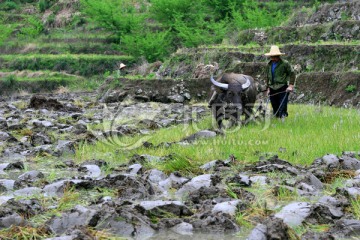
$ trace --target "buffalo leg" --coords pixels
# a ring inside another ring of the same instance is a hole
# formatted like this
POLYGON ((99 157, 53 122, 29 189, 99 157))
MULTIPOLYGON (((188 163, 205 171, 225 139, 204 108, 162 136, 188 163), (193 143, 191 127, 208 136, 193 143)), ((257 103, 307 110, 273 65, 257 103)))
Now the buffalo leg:
POLYGON ((253 107, 251 107, 247 106, 245 109, 244 116, 245 114, 245 118, 244 122, 245 124, 249 123, 252 119, 253 115, 253 107))
POLYGON ((223 112, 221 107, 215 106, 213 106, 213 119, 215 119, 216 123, 216 128, 221 129, 222 127, 222 123, 224 116, 223 112))
POLYGON ((221 118, 217 120, 217 125, 218 129, 222 129, 223 127, 222 123, 223 119, 221 118))
POLYGON ((218 93, 215 91, 214 91, 208 103, 208 107, 211 107, 214 102, 218 96, 218 93))

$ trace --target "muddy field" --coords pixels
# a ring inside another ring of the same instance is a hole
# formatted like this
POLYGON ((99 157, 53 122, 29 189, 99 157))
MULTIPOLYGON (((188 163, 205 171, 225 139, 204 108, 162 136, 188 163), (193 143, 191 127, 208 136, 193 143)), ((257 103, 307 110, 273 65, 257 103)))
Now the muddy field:
MULTIPOLYGON (((76 161, 75 155, 81 142, 108 141, 118 135, 150 134, 155 129, 163 128, 186 121, 193 116, 182 103, 161 103, 138 101, 126 101, 105 104, 97 101, 96 93, 79 94, 71 93, 49 96, 32 96, 9 99, 0 103, 0 110, 3 116, 0 120, 1 159, 0 168, 0 229, 14 229, 14 226, 34 227, 49 239, 93 239, 94 231, 106 231, 109 236, 124 237, 130 239, 184 239, 190 237, 198 239, 349 239, 360 234, 360 223, 347 209, 360 194, 360 164, 358 152, 345 152, 340 156, 330 154, 314 160, 308 167, 294 165, 275 156, 264 156, 254 164, 242 165, 233 157, 211 161, 199 167, 197 175, 185 175, 178 172, 166 173, 156 169, 148 169, 146 163, 166 161, 172 156, 132 155, 127 162, 108 168, 106 159, 91 159, 81 162, 76 161), (115 111, 118 115, 116 124, 108 132, 101 128, 91 129, 92 124, 102 125, 105 120, 113 119, 115 111), (341 186, 331 193, 325 189, 339 176, 343 176, 341 186), (78 197, 75 205, 68 208, 64 207, 74 195, 78 197), (255 228, 248 228, 242 218, 254 224, 255 228), (305 228, 299 236, 293 230, 301 227, 305 228), (241 213, 250 210, 254 213, 243 217, 241 213), (321 226, 326 226, 326 231, 317 231, 321 226), (298 196, 294 202, 292 195, 298 196)), ((194 140, 204 137, 213 138, 219 133, 206 129, 173 144, 192 144, 194 140)), ((204 106, 195 106, 190 109, 198 117, 208 116, 209 110, 204 106)))
MULTIPOLYGON (((259 91, 264 90, 264 67, 268 60, 264 55, 273 43, 278 44, 297 73, 296 92, 290 95, 290 103, 307 103, 357 109, 360 101, 359 20, 359 0, 336 2, 298 11, 285 25, 274 28, 244 30, 229 36, 219 45, 179 49, 163 62, 139 63, 110 46, 112 41, 97 32, 88 39, 85 31, 82 37, 44 38, 40 43, 5 44, 0 50, 3 55, 0 60, 2 66, 0 88, 0 239, 52 239, 56 240, 95 239, 200 239, 299 240, 358 239, 360 235, 360 152, 344 151, 339 155, 329 154, 310 160, 308 166, 296 165, 271 153, 259 154, 259 160, 252 164, 243 162, 232 155, 224 159, 206 159, 207 163, 187 171, 163 171, 148 166, 176 161, 174 155, 159 156, 142 154, 133 154, 114 162, 114 155, 140 147, 155 149, 196 144, 198 139, 218 137, 221 133, 212 129, 203 130, 174 142, 163 142, 155 145, 145 140, 157 131, 181 124, 198 121, 211 115, 205 103, 210 97, 210 75, 217 77, 226 72, 244 73, 254 77, 259 91), (84 144, 94 145, 101 141, 116 150, 101 158, 93 157, 81 159, 84 144), (68 92, 70 84, 89 81, 93 74, 103 85, 95 92, 68 92), (116 75, 120 61, 128 65, 129 71, 125 79, 116 75), (20 55, 39 53, 36 59, 32 56, 20 55), (94 60, 91 54, 100 54, 94 60)), ((45 21, 47 27, 61 27, 67 25, 76 12, 69 6, 56 12, 52 25, 45 21)), ((26 10, 26 15, 36 12, 37 5, 26 10)), ((10 13, 9 22, 20 16, 10 13)), ((46 11, 42 20, 46 20, 52 12, 46 11)))

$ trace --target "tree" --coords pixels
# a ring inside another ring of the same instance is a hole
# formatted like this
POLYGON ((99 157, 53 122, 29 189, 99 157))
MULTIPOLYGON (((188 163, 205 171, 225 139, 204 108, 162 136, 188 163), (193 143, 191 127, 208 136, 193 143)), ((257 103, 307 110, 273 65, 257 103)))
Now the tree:
POLYGON ((169 54, 172 49, 171 43, 172 45, 171 35, 169 31, 152 31, 145 28, 128 35, 124 35, 122 39, 122 45, 125 51, 130 54, 137 58, 144 56, 148 62, 153 62, 159 60, 163 60, 165 56, 169 54))
POLYGON ((206 3, 210 0, 200 0, 196 1, 190 0, 152 0, 152 4, 149 10, 152 17, 165 27, 170 30, 174 40, 173 45, 177 47, 195 47, 202 44, 216 43, 221 42, 227 30, 227 18, 220 20, 217 19, 213 9, 206 3))
POLYGON ((259 28, 265 27, 276 26, 280 24, 286 16, 287 13, 281 13, 281 11, 277 9, 275 5, 271 2, 265 5, 261 5, 258 1, 252 0, 245 0, 241 9, 242 10, 238 10, 234 7, 232 13, 233 18, 233 22, 234 26, 238 29, 242 29, 259 28))
MULTIPOLYGON (((139 9, 135 8, 134 1, 130 0, 81 0, 85 13, 94 21, 99 25, 110 31, 116 35, 121 39, 122 36, 126 34, 131 34, 135 30, 141 28, 143 25, 147 14, 141 13, 141 8, 139 9)), ((138 2, 143 3, 143 0, 138 2)))

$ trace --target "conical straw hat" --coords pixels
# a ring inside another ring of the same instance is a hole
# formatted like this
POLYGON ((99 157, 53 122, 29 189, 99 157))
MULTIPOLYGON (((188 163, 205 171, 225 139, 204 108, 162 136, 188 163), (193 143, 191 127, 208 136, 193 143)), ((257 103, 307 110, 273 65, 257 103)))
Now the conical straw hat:
POLYGON ((122 63, 120 63, 119 68, 121 69, 125 67, 126 67, 126 65, 122 63))
POLYGON ((265 53, 265 56, 276 56, 285 55, 285 53, 281 53, 278 46, 274 45, 273 46, 272 45, 269 53, 265 53))

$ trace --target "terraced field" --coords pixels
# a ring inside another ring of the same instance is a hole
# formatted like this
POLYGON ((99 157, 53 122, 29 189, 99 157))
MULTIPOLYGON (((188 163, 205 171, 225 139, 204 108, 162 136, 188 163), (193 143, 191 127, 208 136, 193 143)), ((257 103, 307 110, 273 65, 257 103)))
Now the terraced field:
POLYGON ((205 67, 210 64, 215 66, 215 75, 224 72, 238 72, 253 76, 260 82, 264 81, 263 69, 268 61, 264 55, 270 48, 270 45, 275 44, 279 45, 282 51, 286 53, 284 59, 288 60, 297 72, 297 87, 299 94, 304 93, 304 99, 315 102, 319 101, 337 105, 347 104, 356 105, 360 99, 357 92, 360 80, 360 41, 359 1, 353 1, 344 3, 328 4, 324 5, 314 12, 299 11, 284 26, 268 29, 253 29, 240 32, 235 36, 231 36, 220 45, 202 47, 194 49, 181 49, 162 65, 159 71, 160 76, 170 78, 203 78, 206 73, 205 67))
MULTIPOLYGON (((27 90, 31 92, 41 89, 29 87, 39 80, 39 85, 53 90, 62 85, 83 89, 94 89, 101 85, 106 76, 113 75, 121 62, 134 67, 133 73, 141 76, 128 76, 132 78, 140 78, 148 76, 163 79, 184 79, 205 78, 209 75, 203 67, 210 64, 215 65, 215 75, 224 72, 240 72, 254 76, 261 83, 264 79, 263 70, 267 60, 264 56, 272 44, 277 44, 286 54, 285 59, 289 60, 298 73, 297 84, 299 94, 304 93, 304 100, 311 101, 325 101, 330 104, 340 105, 346 102, 356 106, 359 99, 355 90, 359 89, 360 45, 360 33, 359 0, 339 3, 322 5, 316 9, 303 8, 298 11, 280 27, 265 29, 252 29, 239 32, 224 39, 223 44, 186 49, 180 49, 157 68, 143 73, 140 66, 136 69, 135 59, 122 53, 112 37, 105 31, 91 26, 70 28, 48 28, 45 33, 34 39, 24 38, 11 38, 0 47, 0 76, 7 79, 1 86, 6 86, 6 82, 16 81, 18 84, 10 90, 27 90), (55 83, 49 85, 43 81, 55 83), (89 83, 84 85, 84 79, 89 83), (24 70, 27 74, 21 74, 24 70)), ((16 13, 2 13, 7 23, 26 23, 29 14, 25 14, 33 5, 26 5, 23 10, 16 13)), ((3 88, 3 92, 9 89, 3 88)))
POLYGON ((360 1, 346 1, 298 9, 291 18, 278 27, 234 32, 223 40, 222 44, 179 49, 163 62, 150 63, 127 55, 120 51, 118 40, 107 32, 87 22, 83 25, 78 0, 56 0, 51 9, 41 10, 41 5, 48 1, 17 0, 23 4, 16 9, 15 1, 5 1, 12 9, 0 13, 1 19, 12 28, 11 35, 0 48, 0 239, 184 239, 190 236, 195 239, 353 239, 360 236, 360 160, 359 141, 360 117, 359 113, 360 49, 360 1), (237 72, 252 75, 261 86, 264 82, 263 70, 268 60, 263 56, 273 44, 278 44, 297 73, 296 92, 291 94, 291 103, 314 103, 307 105, 290 105, 288 118, 284 121, 272 118, 270 114, 256 114, 251 123, 219 131, 214 124, 210 109, 204 104, 210 92, 209 74, 218 76, 225 72, 237 72), (117 72, 120 62, 129 66, 128 75, 117 72), (41 18, 41 34, 37 33, 37 21, 32 16, 41 18), (350 108, 346 109, 323 106, 323 103, 350 108))
MULTIPOLYGON (((21 33, 22 27, 30 24, 31 18, 30 13, 42 17, 42 13, 38 12, 36 3, 31 4, 29 3, 21 6, 21 8, 7 12, 0 12, 0 16, 8 27, 13 28, 12 36, 5 41, 0 47, 0 76, 3 81, 0 82, 1 90, 1 94, 11 94, 15 92, 27 92, 32 93, 42 91, 48 92, 56 90, 60 87, 65 87, 71 90, 95 90, 103 81, 105 76, 111 75, 117 70, 120 63, 132 64, 134 61, 133 57, 126 55, 119 51, 118 44, 115 44, 108 32, 94 27, 90 24, 80 27, 69 26, 59 27, 55 27, 44 24, 46 28, 43 33, 35 37, 21 33)), ((54 7, 68 9, 72 7, 64 5, 59 4, 54 7)))

